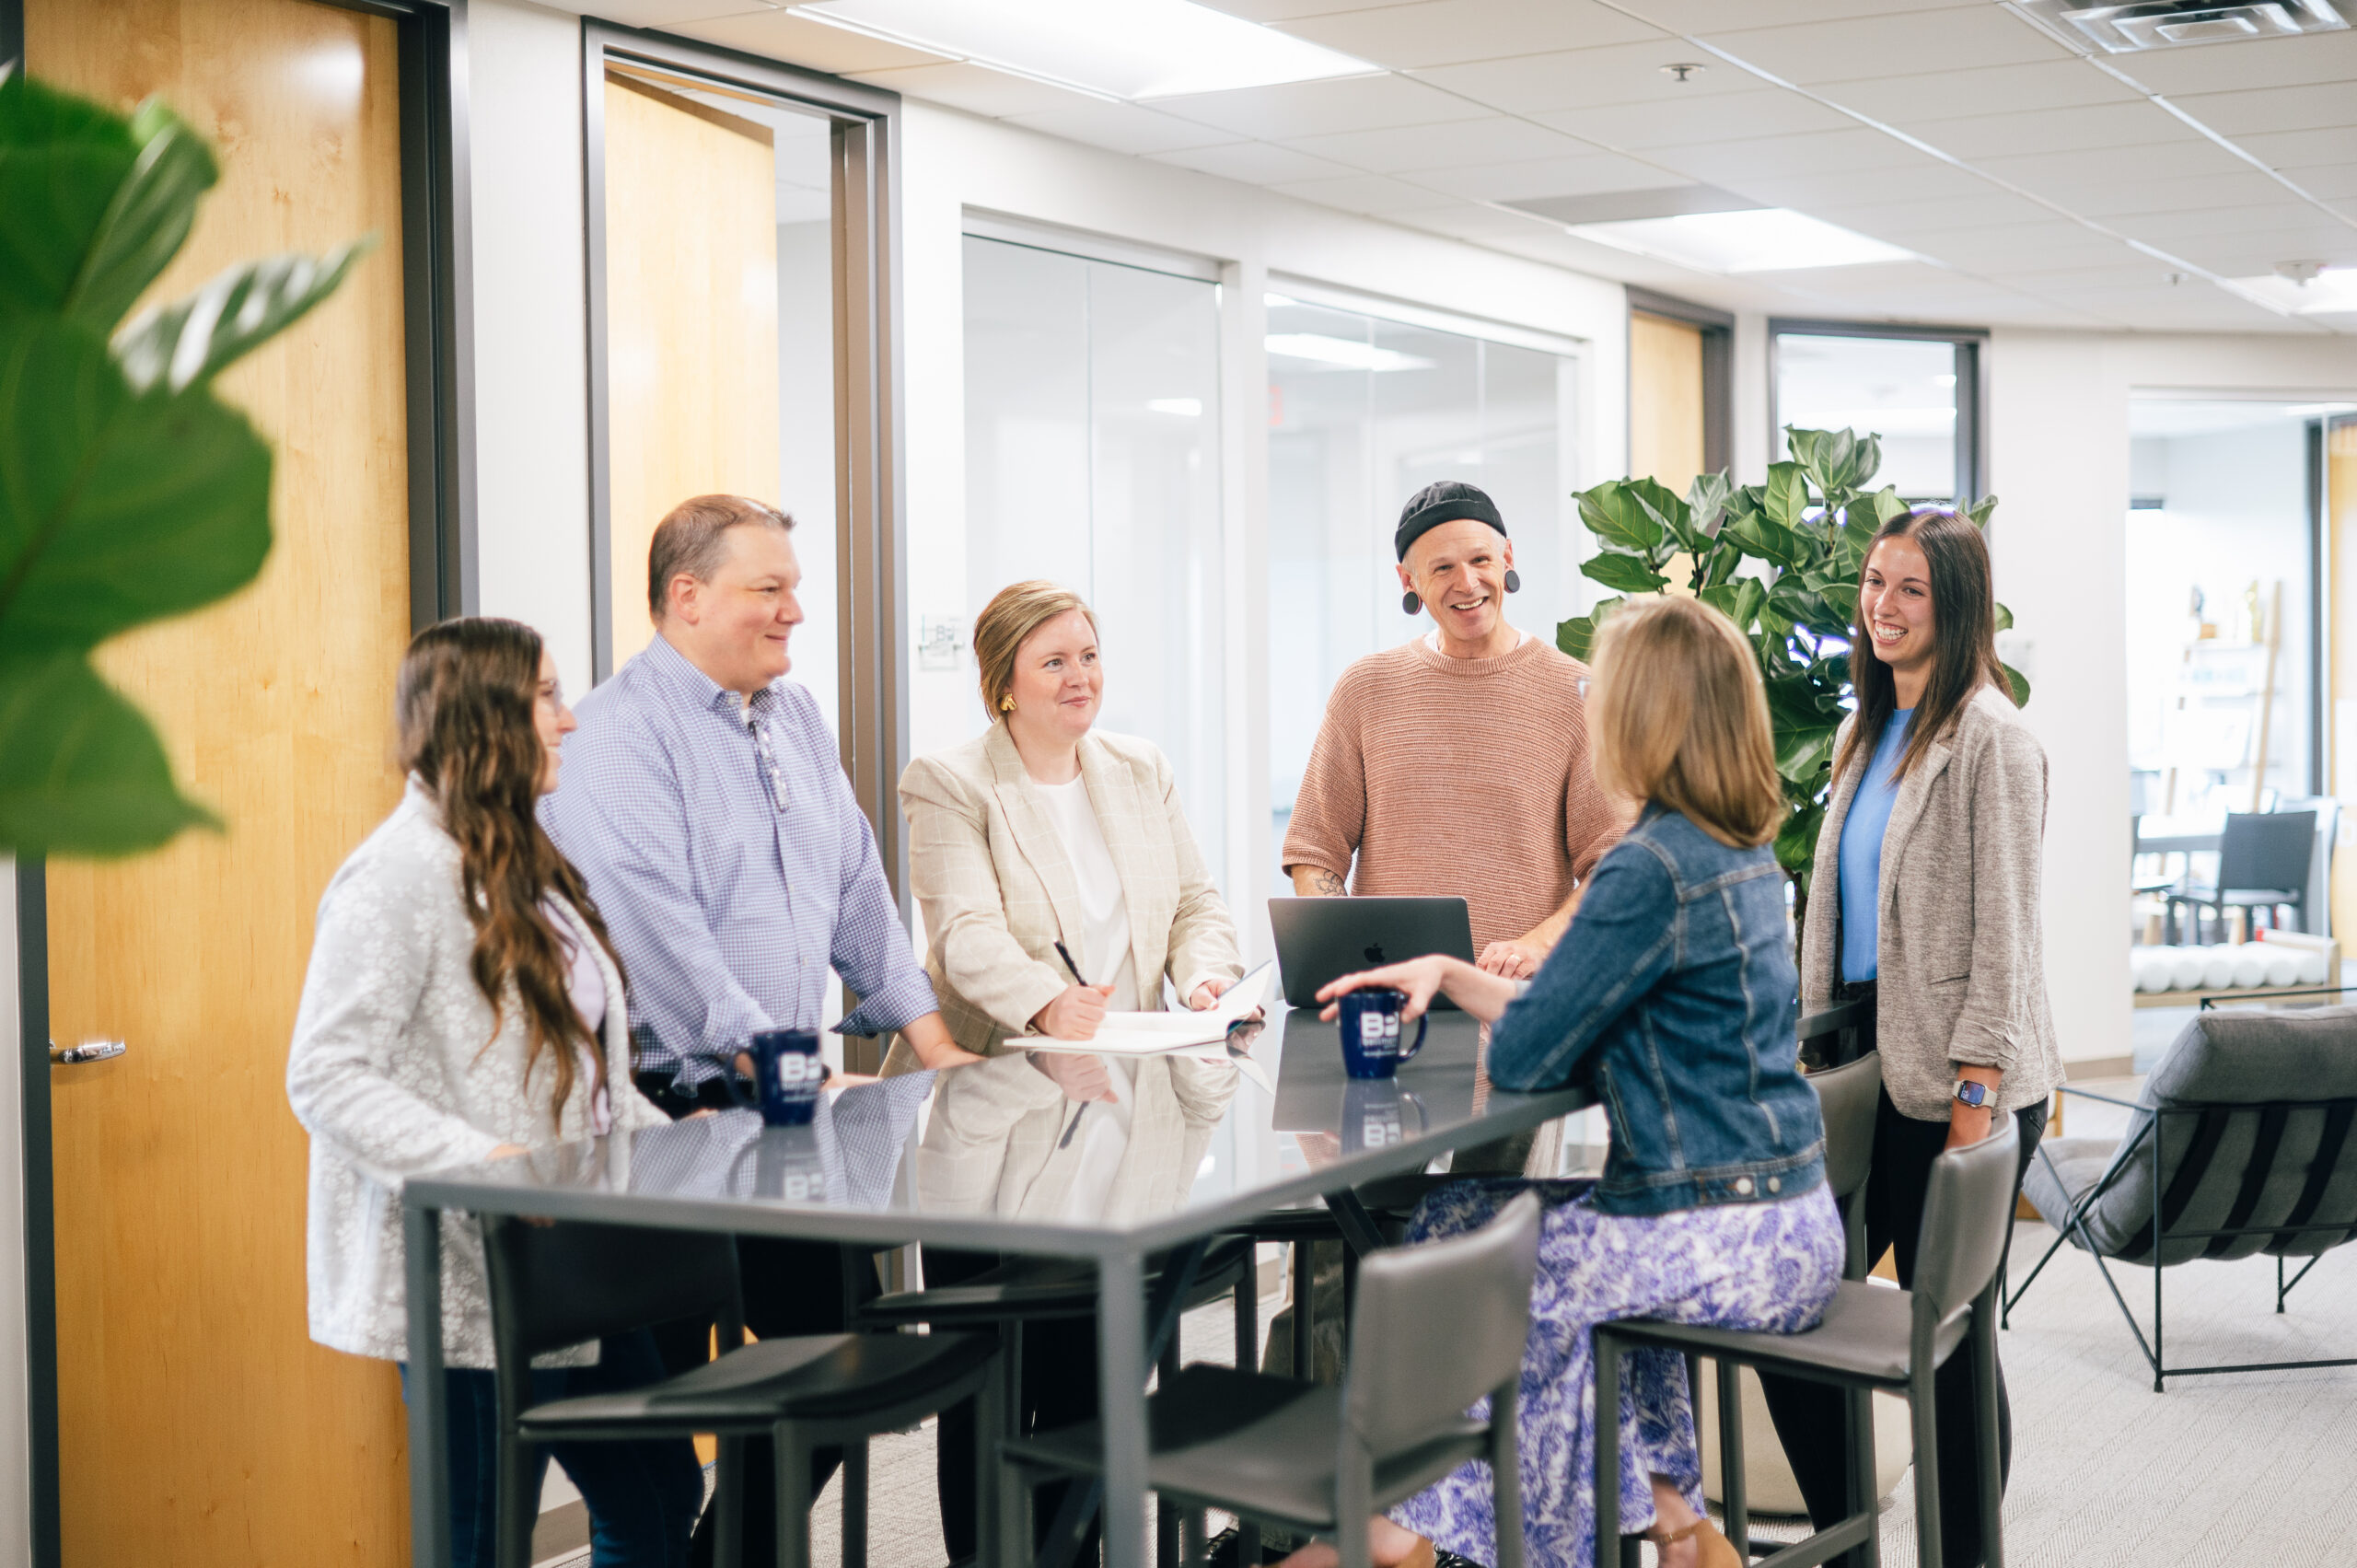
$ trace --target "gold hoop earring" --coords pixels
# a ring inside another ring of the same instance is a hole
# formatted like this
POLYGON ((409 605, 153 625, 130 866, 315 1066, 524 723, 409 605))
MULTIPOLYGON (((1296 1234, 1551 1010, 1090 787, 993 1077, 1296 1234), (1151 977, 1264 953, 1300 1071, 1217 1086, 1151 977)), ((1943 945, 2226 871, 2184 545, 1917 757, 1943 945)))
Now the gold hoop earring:
POLYGON ((1016 708, 1016 703, 1011 693, 1002 697, 998 705, 1000 712, 1011 714, 1016 708))

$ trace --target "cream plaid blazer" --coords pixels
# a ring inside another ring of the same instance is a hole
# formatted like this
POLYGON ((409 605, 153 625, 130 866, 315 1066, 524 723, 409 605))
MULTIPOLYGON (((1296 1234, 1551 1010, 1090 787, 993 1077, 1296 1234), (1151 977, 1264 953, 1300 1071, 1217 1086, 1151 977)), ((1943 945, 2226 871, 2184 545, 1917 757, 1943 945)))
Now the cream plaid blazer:
MULTIPOLYGON (((900 803, 910 824, 911 882, 928 935, 927 969, 947 1025, 961 1047, 993 1057, 1071 981, 1052 945, 1078 946, 1084 927, 1077 882, 1061 840, 1002 723, 981 737, 910 765, 900 783, 900 803)), ((1243 973, 1233 925, 1182 812, 1167 761, 1150 741, 1097 731, 1080 742, 1081 774, 1123 889, 1143 1005, 1159 1009, 1166 975, 1183 997, 1208 978, 1233 981, 1243 973)), ((943 1074, 915 1169, 922 1200, 928 1208, 1045 1214, 1060 1211, 1082 1147, 1058 1144, 1070 1107, 1056 1086, 1013 1052, 1004 1059, 943 1074)), ((1210 1132, 1234 1094, 1234 1068, 1155 1058, 1139 1063, 1129 1147, 1109 1199, 1109 1217, 1127 1219, 1169 1212, 1185 1199, 1210 1132)), ((914 1069, 914 1053, 896 1040, 886 1074, 914 1069)))

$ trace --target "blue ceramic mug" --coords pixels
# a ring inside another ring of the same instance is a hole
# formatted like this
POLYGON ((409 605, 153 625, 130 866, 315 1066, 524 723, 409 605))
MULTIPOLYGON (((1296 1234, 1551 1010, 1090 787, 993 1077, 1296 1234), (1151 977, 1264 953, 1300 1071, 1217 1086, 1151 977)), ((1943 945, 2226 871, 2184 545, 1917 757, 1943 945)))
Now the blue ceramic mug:
POLYGON ((820 1058, 819 1035, 813 1030, 780 1029, 755 1032, 749 1041, 762 1121, 772 1126, 798 1126, 812 1123, 827 1071, 820 1058))
POLYGON ((1337 1000, 1342 1057, 1347 1077, 1358 1079, 1390 1078, 1421 1051, 1430 1016, 1420 1016, 1413 1043, 1402 1048, 1402 1014, 1407 1002, 1406 993, 1390 987, 1373 987, 1347 993, 1337 1000))

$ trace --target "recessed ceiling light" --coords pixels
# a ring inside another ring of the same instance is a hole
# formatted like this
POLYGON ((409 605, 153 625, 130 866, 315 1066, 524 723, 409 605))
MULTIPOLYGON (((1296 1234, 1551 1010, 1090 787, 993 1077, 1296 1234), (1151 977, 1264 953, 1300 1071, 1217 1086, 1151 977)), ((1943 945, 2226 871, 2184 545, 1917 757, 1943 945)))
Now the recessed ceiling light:
POLYGON ((1378 73, 1380 67, 1188 0, 811 0, 788 7, 790 14, 1101 97, 1141 99, 1378 73))
POLYGON ((1690 214, 1660 218, 1571 226, 1566 230, 1574 236, 1700 271, 1728 273, 1796 270, 1914 260, 1912 252, 1788 209, 1766 208, 1747 211, 1690 214))
POLYGON ((2357 312, 2357 268, 2325 268, 2305 282, 2273 274, 2224 280, 2227 286, 2273 309, 2291 315, 2311 315, 2357 312))
POLYGON ((1280 333, 1267 335, 1264 344, 1269 354, 1311 362, 1336 368, 1360 369, 1380 373, 1434 367, 1436 361, 1351 340, 1316 333, 1280 333))

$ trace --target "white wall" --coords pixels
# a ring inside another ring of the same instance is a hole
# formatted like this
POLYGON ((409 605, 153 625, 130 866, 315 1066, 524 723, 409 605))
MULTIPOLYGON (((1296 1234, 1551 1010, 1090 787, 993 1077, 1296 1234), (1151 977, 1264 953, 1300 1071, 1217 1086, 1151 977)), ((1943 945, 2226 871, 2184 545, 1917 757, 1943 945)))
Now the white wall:
POLYGON ((2357 395, 2357 342, 2341 336, 2221 337, 2053 333, 1996 330, 1983 367, 1990 377, 1991 489, 2002 498, 1990 532, 1999 596, 2014 611, 2019 634, 2007 652, 2036 686, 2024 717, 2047 749, 2049 769, 2044 908, 2050 996, 2065 1059, 2126 1058, 2130 1053, 2130 996, 2127 981, 2128 776, 2124 531, 2120 523, 2130 492, 2129 399, 2139 391, 2209 392, 2322 400, 2357 395))
POLYGON ((26 1279, 24 1273, 24 1181, 22 1132, 16 877, 14 859, 0 855, 0 1565, 30 1562, 30 1499, 26 1279))
POLYGON ((588 691, 592 668, 580 43, 580 17, 505 0, 475 0, 469 9, 477 435, 478 540, 482 613, 509 616, 533 625, 549 640, 568 692, 588 691))

